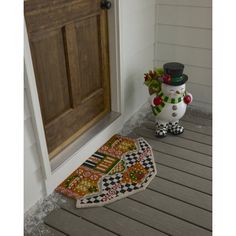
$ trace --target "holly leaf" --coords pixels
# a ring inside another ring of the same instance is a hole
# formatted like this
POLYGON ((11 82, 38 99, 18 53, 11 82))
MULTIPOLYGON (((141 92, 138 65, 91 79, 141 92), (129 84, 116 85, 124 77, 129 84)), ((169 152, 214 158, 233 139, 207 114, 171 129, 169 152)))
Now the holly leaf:
POLYGON ((152 81, 153 80, 147 80, 143 82, 145 83, 144 84, 148 87, 149 87, 152 81))
POLYGON ((161 82, 158 80, 152 80, 149 85, 148 87, 152 89, 157 92, 159 92, 161 89, 161 82))
POLYGON ((164 69, 162 68, 156 68, 155 71, 156 72, 158 77, 160 77, 164 75, 164 69))

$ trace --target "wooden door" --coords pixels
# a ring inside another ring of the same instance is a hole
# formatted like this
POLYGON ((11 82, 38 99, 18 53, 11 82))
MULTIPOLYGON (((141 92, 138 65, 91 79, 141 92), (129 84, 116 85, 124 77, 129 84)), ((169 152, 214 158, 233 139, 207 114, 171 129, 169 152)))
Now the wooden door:
POLYGON ((110 111, 109 61, 108 54, 107 11, 100 8, 100 0, 27 0, 25 3, 25 17, 29 39, 39 98, 49 155, 50 157, 54 156, 110 111))

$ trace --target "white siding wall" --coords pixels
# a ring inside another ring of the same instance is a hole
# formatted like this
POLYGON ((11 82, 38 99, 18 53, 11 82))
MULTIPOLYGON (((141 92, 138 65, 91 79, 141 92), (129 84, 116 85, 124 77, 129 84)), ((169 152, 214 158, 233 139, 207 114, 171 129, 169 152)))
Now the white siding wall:
POLYGON ((125 116, 125 120, 129 119, 131 115, 139 109, 147 100, 148 94, 148 90, 143 84, 143 74, 148 70, 153 68, 154 49, 155 37, 155 10, 156 0, 122 0, 122 19, 123 33, 122 31, 123 39, 123 69, 124 91, 122 91, 124 94, 125 111, 124 112, 125 116))
POLYGON ((182 62, 185 66, 185 73, 189 76, 189 80, 187 86, 188 91, 192 93, 194 97, 194 105, 211 112, 212 94, 212 44, 212 23, 211 19, 212 15, 211 0, 157 0, 156 11, 156 18, 155 55, 154 66, 162 66, 164 62, 173 61, 182 62))
MULTIPOLYGON (((121 0, 121 15, 122 13, 121 22, 123 27, 121 32, 121 41, 122 43, 121 48, 123 56, 122 59, 122 72, 121 77, 122 91, 124 99, 124 120, 129 119, 133 113, 137 111, 147 100, 148 94, 146 87, 143 84, 143 73, 153 67, 154 54, 155 10, 155 6, 156 0, 121 0)), ((45 196, 42 174, 39 162, 39 158, 32 124, 30 108, 27 97, 27 88, 25 88, 25 158, 25 211, 27 210, 41 198, 45 196)))
POLYGON ((37 149, 35 137, 32 123, 31 112, 29 105, 27 94, 27 86, 24 90, 24 211, 27 211, 37 201, 45 196, 45 192, 43 182, 42 173, 39 160, 39 155, 37 149))

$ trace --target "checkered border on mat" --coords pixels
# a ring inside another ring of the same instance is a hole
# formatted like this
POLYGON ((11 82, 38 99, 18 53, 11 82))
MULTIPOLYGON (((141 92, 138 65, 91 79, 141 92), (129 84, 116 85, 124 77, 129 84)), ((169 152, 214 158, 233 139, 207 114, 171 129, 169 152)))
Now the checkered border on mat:
POLYGON ((140 156, 144 155, 146 157, 141 160, 141 164, 145 167, 149 169, 149 174, 145 178, 144 182, 140 183, 132 183, 134 184, 126 183, 120 183, 122 177, 122 173, 117 173, 109 176, 105 176, 101 181, 101 189, 103 193, 92 196, 82 198, 77 200, 77 207, 81 208, 89 206, 101 206, 107 203, 107 199, 106 197, 109 192, 113 191, 112 197, 108 197, 109 203, 110 203, 128 196, 134 193, 144 190, 150 182, 156 175, 156 168, 153 153, 151 148, 149 144, 142 138, 137 138, 139 148, 138 151, 134 151, 126 154, 121 158, 125 161, 127 167, 130 167, 137 162, 140 162, 140 156))

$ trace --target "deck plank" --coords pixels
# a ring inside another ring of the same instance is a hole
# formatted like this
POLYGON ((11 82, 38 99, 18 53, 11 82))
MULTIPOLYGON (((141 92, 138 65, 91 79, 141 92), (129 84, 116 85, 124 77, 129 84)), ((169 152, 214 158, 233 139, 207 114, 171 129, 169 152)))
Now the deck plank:
MULTIPOLYGON (((190 140, 203 143, 203 144, 212 145, 212 137, 207 135, 198 133, 193 131, 186 130, 180 135, 175 137, 188 139, 190 140)), ((154 122, 145 122, 141 125, 153 131, 155 130, 155 126, 154 122)))
POLYGON ((40 226, 40 231, 41 235, 46 236, 65 236, 67 235, 63 233, 58 231, 58 230, 55 229, 50 227, 50 226, 43 224, 40 226))
MULTIPOLYGON (((190 121, 185 119, 186 120, 181 119, 179 123, 183 125, 185 129, 201 133, 207 135, 212 136, 212 126, 210 125, 206 125, 206 124, 204 125, 198 122, 199 123, 194 123, 190 121)), ((149 122, 155 123, 155 118, 153 114, 149 114, 148 116, 147 114, 146 121, 149 122)))
POLYGON ((28 232, 26 231, 24 232, 24 236, 30 236, 34 235, 34 236, 38 235, 49 236, 65 236, 67 235, 63 233, 43 223, 39 223, 41 224, 38 224, 36 228, 32 231, 28 232))
POLYGON ((113 233, 87 221, 86 221, 80 217, 78 217, 62 209, 57 209, 50 213, 44 220, 45 223, 50 226, 54 228, 58 229, 68 235, 73 236, 77 236, 81 235, 92 236, 96 235, 97 236, 105 236, 103 235, 111 236, 118 235, 114 233, 113 233))
POLYGON ((211 156, 212 152, 212 150, 211 146, 200 143, 186 139, 178 138, 178 136, 167 135, 165 138, 157 138, 152 130, 146 128, 140 127, 134 129, 134 132, 141 136, 149 138, 154 140, 159 139, 161 139, 162 142, 170 144, 176 146, 184 148, 188 150, 194 151, 199 153, 211 156))
POLYGON ((198 115, 197 112, 192 111, 188 110, 187 111, 183 117, 182 120, 188 121, 192 123, 203 125, 211 127, 212 125, 212 118, 208 116, 203 117, 198 115))
POLYGON ((130 196, 130 198, 135 200, 141 203, 144 203, 149 206, 159 210, 163 211, 192 223, 205 228, 209 230, 211 230, 212 225, 211 224, 211 213, 207 211, 175 199, 154 191, 147 189, 146 190, 130 196))
POLYGON ((200 236, 198 235, 205 236, 210 236, 211 232, 195 225, 160 211, 153 208, 137 202, 127 198, 120 201, 115 202, 107 206, 107 208, 112 209, 118 212, 126 215, 132 218, 158 229, 162 229, 165 232, 169 233, 170 235, 181 236, 185 235, 200 236))
POLYGON ((151 189, 167 195, 169 196, 188 203, 196 206, 209 211, 212 211, 212 208, 211 197, 208 195, 195 190, 189 188, 158 177, 155 177, 152 181, 148 187, 148 189, 151 189))
POLYGON ((167 166, 172 167, 181 171, 187 172, 187 173, 195 175, 200 177, 205 178, 209 180, 212 180, 212 175, 211 168, 194 163, 181 159, 175 157, 167 154, 161 153, 157 151, 153 151, 154 156, 155 160, 158 164, 162 164, 167 166))
POLYGON ((115 212, 110 209, 103 207, 96 208, 78 209, 75 208, 75 201, 71 199, 68 199, 65 204, 61 205, 62 209, 65 209, 70 212, 91 222, 117 233, 117 234, 122 235, 136 235, 138 236, 145 235, 161 236, 168 235, 155 229, 151 227, 147 226, 128 217, 115 212))
POLYGON ((201 177, 194 176, 172 168, 161 165, 157 165, 157 176, 171 181, 185 186, 210 195, 212 194, 212 182, 208 180, 200 178, 201 177))
MULTIPOLYGON (((203 154, 194 152, 194 151, 184 149, 184 148, 174 146, 170 144, 167 144, 162 142, 158 139, 155 140, 145 137, 145 140, 151 145, 153 150, 174 156, 185 160, 194 162, 199 164, 204 165, 208 167, 212 167, 212 159, 210 156, 203 154)), ((140 136, 138 135, 136 134, 136 136, 140 136)))
POLYGON ((196 132, 210 136, 212 136, 212 127, 210 126, 206 126, 198 124, 195 124, 188 121, 182 121, 181 119, 180 123, 184 126, 185 130, 188 130, 196 132))
MULTIPOLYGON (((180 122, 182 121, 186 121, 191 123, 197 125, 203 126, 211 128, 212 126, 212 120, 203 118, 202 117, 194 116, 188 113, 186 113, 186 115, 182 118, 181 118, 180 122)), ((147 116, 146 115, 147 119, 152 121, 155 122, 155 116, 150 112, 147 116)))

